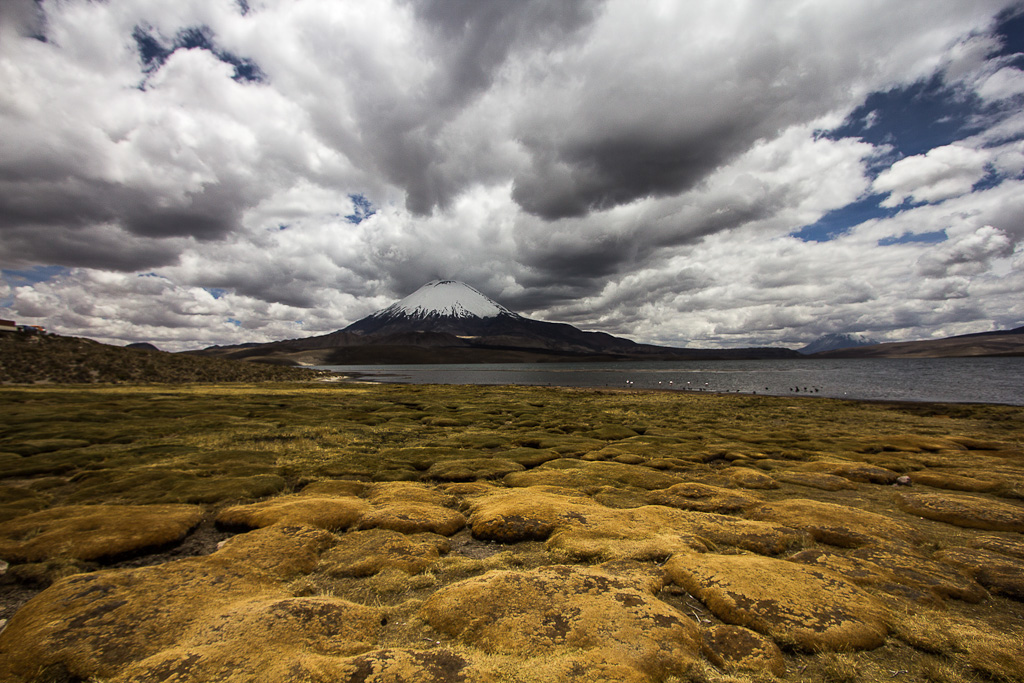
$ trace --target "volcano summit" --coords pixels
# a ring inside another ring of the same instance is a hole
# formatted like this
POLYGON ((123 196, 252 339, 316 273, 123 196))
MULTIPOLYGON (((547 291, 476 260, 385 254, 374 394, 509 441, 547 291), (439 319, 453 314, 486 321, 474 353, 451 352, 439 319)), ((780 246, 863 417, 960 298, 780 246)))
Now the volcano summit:
POLYGON ((386 334, 398 332, 443 332, 459 335, 475 335, 483 333, 499 319, 504 318, 510 321, 518 321, 526 319, 495 302, 467 284, 452 280, 436 280, 426 284, 405 298, 347 327, 344 331, 365 334, 386 334))

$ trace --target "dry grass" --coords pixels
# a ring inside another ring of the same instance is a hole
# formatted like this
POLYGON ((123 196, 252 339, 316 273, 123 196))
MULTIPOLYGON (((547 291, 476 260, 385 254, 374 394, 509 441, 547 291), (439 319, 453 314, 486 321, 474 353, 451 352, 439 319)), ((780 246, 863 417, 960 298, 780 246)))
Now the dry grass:
POLYGON ((940 656, 942 660, 930 660, 925 667, 930 680, 971 680, 963 676, 980 675, 991 680, 1009 683, 1024 682, 1024 630, 1019 625, 1007 624, 997 628, 981 620, 968 621, 947 612, 923 611, 918 613, 903 616, 897 624, 897 635, 909 645, 923 652, 940 656))

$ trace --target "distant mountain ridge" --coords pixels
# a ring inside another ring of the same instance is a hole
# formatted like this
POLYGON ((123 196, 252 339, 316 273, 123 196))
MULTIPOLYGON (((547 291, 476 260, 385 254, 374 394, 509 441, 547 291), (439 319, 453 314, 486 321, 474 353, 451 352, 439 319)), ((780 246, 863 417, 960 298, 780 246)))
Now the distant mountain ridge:
POLYGON ((337 331, 318 336, 274 342, 211 347, 188 353, 276 363, 315 365, 539 362, 557 361, 692 360, 722 360, 854 357, 935 357, 991 355, 1024 355, 1024 328, 1005 332, 991 332, 944 340, 880 344, 861 334, 825 335, 798 351, 774 347, 727 349, 701 349, 665 347, 639 343, 602 332, 583 331, 569 324, 534 320, 513 312, 465 283, 453 280, 435 280, 426 284, 403 299, 337 331))
POLYGON ((808 355, 821 352, 854 347, 878 344, 878 341, 859 333, 833 333, 820 336, 812 342, 797 350, 802 354, 808 355))
POLYGON ((647 360, 726 359, 798 357, 795 351, 771 348, 718 350, 673 348, 643 344, 601 332, 584 331, 568 324, 534 320, 513 312, 465 283, 453 280, 435 280, 426 284, 402 300, 332 333, 309 338, 234 347, 212 347, 199 353, 254 359, 282 359, 304 364, 523 362, 563 360, 647 360))
POLYGON ((901 342, 890 342, 825 351, 814 354, 814 358, 922 358, 1024 356, 1024 326, 1009 330, 1001 330, 963 335, 932 340, 901 342))

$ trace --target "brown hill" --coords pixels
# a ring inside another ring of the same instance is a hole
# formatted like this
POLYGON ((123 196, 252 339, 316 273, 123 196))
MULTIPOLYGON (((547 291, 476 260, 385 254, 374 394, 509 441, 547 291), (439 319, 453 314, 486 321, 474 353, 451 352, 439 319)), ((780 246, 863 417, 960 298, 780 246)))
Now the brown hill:
POLYGON ((886 343, 840 349, 812 354, 812 358, 933 358, 956 357, 1007 356, 1024 356, 1024 326, 1012 330, 981 333, 952 337, 936 340, 886 343))
POLYGON ((0 333, 0 384, 73 383, 166 383, 282 381, 310 379, 319 375, 312 370, 216 358, 207 358, 112 346, 82 338, 14 333, 0 333))

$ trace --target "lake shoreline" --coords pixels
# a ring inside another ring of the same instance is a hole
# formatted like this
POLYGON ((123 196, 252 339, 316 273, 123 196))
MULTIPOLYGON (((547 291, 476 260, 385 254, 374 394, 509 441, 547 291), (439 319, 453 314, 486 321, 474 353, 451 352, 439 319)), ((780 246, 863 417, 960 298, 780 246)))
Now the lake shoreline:
POLYGON ((981 403, 1024 405, 1024 358, 974 358, 970 359, 821 359, 810 365, 803 360, 717 361, 711 362, 660 362, 597 364, 461 364, 440 365, 316 366, 320 370, 359 375, 362 380, 383 383, 475 385, 574 386, 595 388, 664 389, 702 393, 733 393, 784 397, 819 396, 840 399, 897 400, 949 403, 981 403))

